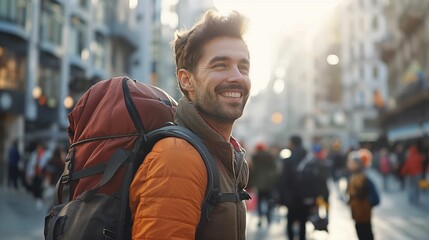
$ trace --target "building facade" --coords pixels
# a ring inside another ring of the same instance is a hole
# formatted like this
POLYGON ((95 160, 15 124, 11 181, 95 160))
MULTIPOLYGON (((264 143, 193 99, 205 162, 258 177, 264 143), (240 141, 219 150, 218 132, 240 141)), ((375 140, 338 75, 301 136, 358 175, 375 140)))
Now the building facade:
POLYGON ((34 142, 56 143, 60 141, 67 141, 65 129, 68 125, 67 114, 85 91, 97 81, 119 75, 127 75, 133 78, 149 82, 151 59, 150 50, 150 35, 146 29, 152 25, 153 1, 121 0, 110 1, 92 0, 0 0, 0 146, 0 182, 3 178, 8 148, 14 139, 19 139, 21 151, 26 150, 34 142))
POLYGON ((381 115, 380 124, 386 135, 387 140, 391 143, 416 140, 422 140, 426 139, 429 133, 429 81, 427 76, 429 76, 429 13, 429 2, 424 0, 409 0, 405 1, 389 1, 384 10, 389 22, 387 37, 379 43, 380 51, 380 56, 387 65, 389 74, 388 83, 389 98, 388 103, 381 115))
POLYGON ((343 90, 343 103, 346 116, 348 116, 347 121, 348 136, 353 146, 358 146, 359 144, 376 142, 380 136, 380 130, 377 123, 379 114, 378 110, 381 106, 382 102, 375 100, 386 99, 388 94, 387 87, 387 78, 388 74, 386 66, 379 56, 377 48, 377 44, 385 37, 387 29, 385 16, 383 11, 386 1, 382 0, 360 0, 358 1, 350 0, 341 2, 340 6, 342 9, 342 23, 341 30, 342 34, 341 59, 343 90))

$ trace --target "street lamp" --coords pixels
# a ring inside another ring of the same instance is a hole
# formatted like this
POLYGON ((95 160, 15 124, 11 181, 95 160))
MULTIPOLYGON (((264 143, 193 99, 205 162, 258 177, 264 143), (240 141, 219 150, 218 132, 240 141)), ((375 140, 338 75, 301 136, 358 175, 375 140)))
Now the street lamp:
POLYGON ((279 112, 276 112, 272 114, 271 119, 272 122, 277 125, 281 123, 283 120, 283 114, 279 112))
POLYGON ((37 87, 34 87, 32 91, 32 95, 34 99, 39 99, 41 97, 42 93, 42 88, 41 90, 40 86, 35 86, 37 87))
POLYGON ((73 98, 71 96, 67 96, 64 100, 64 105, 66 109, 69 109, 73 106, 74 102, 73 98))
POLYGON ((339 58, 337 55, 333 54, 329 55, 328 55, 326 60, 329 65, 336 65, 338 64, 340 59, 339 58))

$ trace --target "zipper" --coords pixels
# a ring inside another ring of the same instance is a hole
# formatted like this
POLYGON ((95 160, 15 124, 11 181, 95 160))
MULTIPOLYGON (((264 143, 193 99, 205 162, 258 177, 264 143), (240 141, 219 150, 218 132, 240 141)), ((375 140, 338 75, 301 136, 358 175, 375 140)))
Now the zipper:
POLYGON ((140 133, 144 132, 144 126, 141 120, 138 112, 134 102, 131 95, 127 82, 130 79, 126 77, 125 76, 122 80, 123 91, 125 104, 131 118, 133 122, 135 127, 138 131, 140 133))
MULTIPOLYGON (((232 145, 231 148, 233 157, 232 166, 234 178, 234 184, 235 192, 238 192, 239 179, 240 179, 242 173, 243 161, 242 153, 237 151, 236 152, 232 145), (235 163, 237 163, 237 166, 238 174, 236 174, 235 163)), ((236 239, 240 239, 239 238, 241 232, 241 228, 240 207, 241 201, 235 204, 236 210, 237 226, 236 239)))

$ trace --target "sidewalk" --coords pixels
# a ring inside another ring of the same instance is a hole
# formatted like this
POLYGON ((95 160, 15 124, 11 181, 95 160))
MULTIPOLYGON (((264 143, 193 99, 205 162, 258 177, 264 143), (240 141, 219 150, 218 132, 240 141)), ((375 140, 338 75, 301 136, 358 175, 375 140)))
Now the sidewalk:
POLYGON ((37 209, 34 198, 28 193, 23 190, 13 193, 9 192, 3 188, 0 188, 0 234, 2 239, 15 240, 40 240, 44 239, 43 232, 44 217, 47 210, 45 209, 37 209))

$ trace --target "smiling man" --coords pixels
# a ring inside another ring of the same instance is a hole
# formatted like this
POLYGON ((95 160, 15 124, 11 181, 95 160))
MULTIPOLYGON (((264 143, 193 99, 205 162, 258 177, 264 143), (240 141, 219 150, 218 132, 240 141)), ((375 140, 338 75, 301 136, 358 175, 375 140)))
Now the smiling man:
MULTIPOLYGON (((240 13, 233 12, 225 17, 212 10, 206 13, 203 18, 190 29, 177 33, 173 45, 176 61, 178 85, 185 96, 179 101, 175 118, 176 123, 189 129, 200 137, 215 159, 220 179, 220 192, 225 193, 236 193, 245 188, 248 178, 248 165, 244 158, 244 151, 232 135, 234 122, 241 116, 249 95, 251 85, 249 77, 250 61, 248 49, 243 39, 246 20, 240 13)), ((132 239, 220 239, 224 240, 245 239, 246 225, 246 210, 244 201, 221 201, 212 208, 208 219, 201 227, 197 228, 200 220, 201 209, 207 184, 207 171, 203 161, 197 150, 184 140, 176 138, 167 138, 158 142, 146 158, 137 172, 130 189, 130 206, 133 219, 132 239)))

